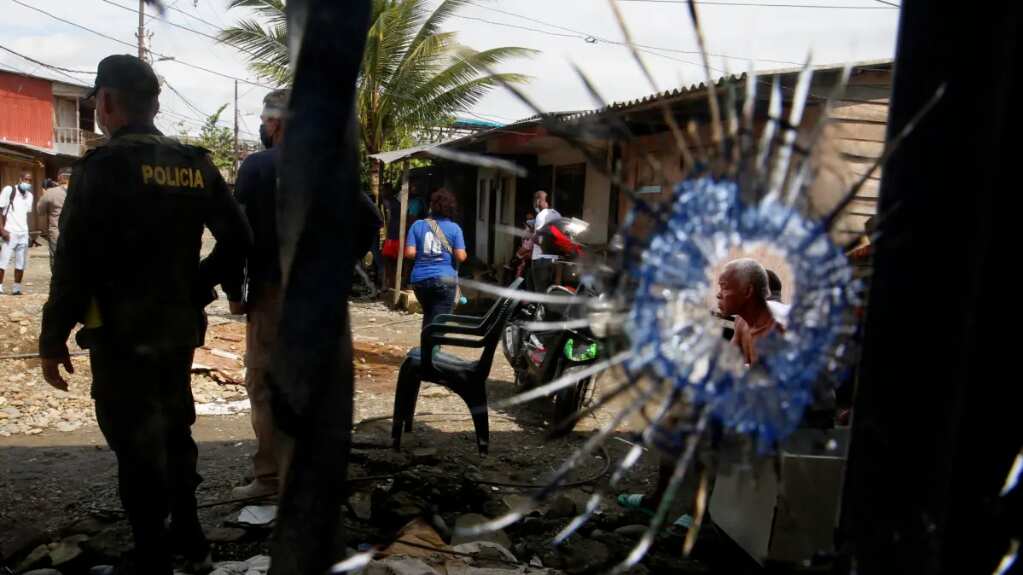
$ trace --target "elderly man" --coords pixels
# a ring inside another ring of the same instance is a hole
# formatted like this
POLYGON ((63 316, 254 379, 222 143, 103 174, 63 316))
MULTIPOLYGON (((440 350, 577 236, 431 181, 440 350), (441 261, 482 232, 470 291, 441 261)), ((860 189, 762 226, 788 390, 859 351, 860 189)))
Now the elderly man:
POLYGON ((758 340, 775 330, 783 331, 783 327, 775 318, 768 304, 770 293, 768 273, 762 265, 752 259, 744 258, 728 262, 718 279, 719 290, 717 295, 718 309, 723 316, 735 316, 735 333, 732 340, 740 349, 748 365, 755 364, 757 357, 756 344, 758 340))

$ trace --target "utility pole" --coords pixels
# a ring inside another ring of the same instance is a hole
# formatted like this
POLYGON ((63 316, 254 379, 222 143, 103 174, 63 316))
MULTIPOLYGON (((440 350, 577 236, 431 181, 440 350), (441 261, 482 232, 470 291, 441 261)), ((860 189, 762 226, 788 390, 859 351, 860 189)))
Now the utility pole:
POLYGON ((145 0, 139 0, 139 4, 138 15, 139 19, 137 35, 138 51, 138 59, 145 61, 146 59, 145 36, 144 8, 145 0))
POLYGON ((238 80, 234 80, 234 151, 233 174, 236 176, 238 170, 239 160, 239 118, 238 95, 238 80))

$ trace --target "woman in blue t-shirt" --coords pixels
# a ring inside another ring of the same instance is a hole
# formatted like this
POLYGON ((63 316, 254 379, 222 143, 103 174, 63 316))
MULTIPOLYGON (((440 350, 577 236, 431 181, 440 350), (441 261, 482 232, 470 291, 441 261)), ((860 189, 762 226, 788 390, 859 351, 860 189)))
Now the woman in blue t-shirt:
POLYGON ((423 327, 429 325, 438 315, 452 313, 456 291, 457 274, 453 262, 461 263, 467 259, 462 229, 451 220, 456 214, 457 207, 454 195, 442 187, 430 196, 430 217, 415 222, 409 230, 406 241, 405 258, 414 260, 410 282, 424 312, 423 327))

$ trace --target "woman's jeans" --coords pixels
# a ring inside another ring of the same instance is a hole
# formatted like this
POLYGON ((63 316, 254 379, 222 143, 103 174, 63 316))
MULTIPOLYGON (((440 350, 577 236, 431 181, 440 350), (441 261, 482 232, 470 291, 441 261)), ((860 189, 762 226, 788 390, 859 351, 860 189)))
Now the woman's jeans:
POLYGON ((456 284, 447 280, 447 278, 430 278, 416 283, 412 287, 417 298, 423 309, 423 328, 431 324, 436 317, 443 314, 449 314, 453 311, 456 284))

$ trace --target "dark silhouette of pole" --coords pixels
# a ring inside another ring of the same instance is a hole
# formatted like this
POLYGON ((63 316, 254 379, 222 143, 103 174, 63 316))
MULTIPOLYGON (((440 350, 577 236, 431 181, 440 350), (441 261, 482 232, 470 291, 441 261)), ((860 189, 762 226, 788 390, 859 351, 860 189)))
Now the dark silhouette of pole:
POLYGON ((852 439, 839 538, 847 556, 855 560, 858 573, 943 574, 991 573, 1021 532, 1019 494, 999 495, 1023 439, 1020 411, 1018 334, 1006 330, 1017 325, 1018 290, 1013 261, 999 256, 999 247, 1018 246, 1018 210, 1008 202, 1019 191, 1018 166, 1014 143, 1020 134, 1019 3, 995 2, 977 6, 922 0, 903 1, 888 134, 891 138, 944 85, 944 97, 888 162, 884 172, 879 209, 880 225, 853 416, 852 439))

